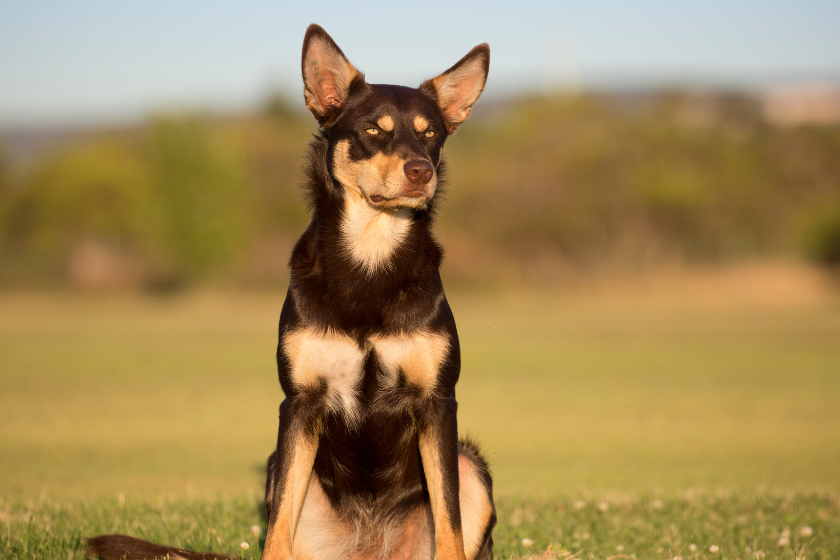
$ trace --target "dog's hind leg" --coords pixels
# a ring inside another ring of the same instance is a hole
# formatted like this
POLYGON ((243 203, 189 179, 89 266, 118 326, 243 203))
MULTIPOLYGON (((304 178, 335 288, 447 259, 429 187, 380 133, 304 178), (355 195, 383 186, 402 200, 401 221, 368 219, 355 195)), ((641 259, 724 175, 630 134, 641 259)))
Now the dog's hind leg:
POLYGON ((454 401, 444 401, 444 405, 435 417, 438 421, 436 425, 420 430, 419 439, 421 457, 427 484, 433 517, 435 558, 439 560, 462 560, 487 559, 492 556, 492 541, 491 534, 495 521, 495 510, 492 497, 492 483, 488 468, 476 445, 469 440, 458 441, 455 434, 450 432, 456 430, 454 419, 454 401))
MULTIPOLYGON (((492 495, 492 483, 486 463, 475 444, 469 440, 461 440, 459 444, 458 463, 460 516, 462 525, 465 559, 470 560, 490 560, 492 556, 492 531, 496 522, 496 518, 492 495)), ((400 534, 397 545, 389 551, 388 558, 403 560, 431 560, 435 555, 436 542, 433 517, 430 510, 430 504, 426 503, 407 517, 402 526, 398 530, 400 534)), ((359 557, 372 560, 383 557, 381 553, 359 557)), ((324 555, 324 560, 332 557, 324 555)), ((340 557, 334 554, 332 558, 340 557)))
POLYGON ((459 443, 459 453, 458 462, 460 487, 459 492, 461 517, 466 560, 488 560, 492 558, 492 530, 496 522, 496 516, 492 493, 492 481, 487 464, 475 443, 468 439, 461 439, 459 443))

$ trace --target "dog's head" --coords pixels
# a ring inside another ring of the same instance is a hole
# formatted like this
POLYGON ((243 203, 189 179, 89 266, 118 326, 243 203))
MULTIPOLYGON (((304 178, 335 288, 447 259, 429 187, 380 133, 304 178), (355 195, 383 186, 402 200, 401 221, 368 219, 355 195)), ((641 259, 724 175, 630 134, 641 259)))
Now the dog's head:
POLYGON ((417 89, 399 86, 367 84, 362 73, 355 69, 329 35, 320 27, 314 24, 308 28, 303 45, 302 68, 306 105, 318 121, 329 141, 328 164, 333 178, 351 195, 362 199, 368 204, 379 209, 426 208, 437 191, 441 149, 445 140, 466 119, 484 87, 489 69, 489 47, 485 44, 477 46, 446 72, 425 82, 417 89))

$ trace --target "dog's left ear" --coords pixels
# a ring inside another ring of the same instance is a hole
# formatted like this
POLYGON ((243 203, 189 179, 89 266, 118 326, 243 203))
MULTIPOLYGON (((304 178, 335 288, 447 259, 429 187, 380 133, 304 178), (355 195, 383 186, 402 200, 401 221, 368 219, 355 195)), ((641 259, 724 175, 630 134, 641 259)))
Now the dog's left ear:
POLYGON ((447 71, 435 78, 426 81, 420 86, 420 90, 436 99, 444 117, 448 134, 453 134, 457 127, 467 119, 470 113, 472 105, 476 102, 483 90, 488 76, 490 55, 489 45, 485 43, 477 46, 447 71))
POLYGON ((357 78, 364 80, 364 76, 356 70, 330 36, 319 25, 311 24, 308 28, 304 38, 302 58, 302 72, 305 89, 304 93, 306 105, 321 125, 327 124, 336 116, 347 99, 352 82, 357 78))

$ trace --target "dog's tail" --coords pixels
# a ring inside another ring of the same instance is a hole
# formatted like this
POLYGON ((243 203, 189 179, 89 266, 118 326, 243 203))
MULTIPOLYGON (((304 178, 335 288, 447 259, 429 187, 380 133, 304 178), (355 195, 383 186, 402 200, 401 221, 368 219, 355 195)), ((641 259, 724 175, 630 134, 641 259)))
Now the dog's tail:
POLYGON ((106 560, 149 560, 165 558, 172 560, 240 560, 239 557, 208 552, 197 552, 160 545, 125 535, 117 534, 96 536, 87 540, 87 555, 97 557, 106 560))

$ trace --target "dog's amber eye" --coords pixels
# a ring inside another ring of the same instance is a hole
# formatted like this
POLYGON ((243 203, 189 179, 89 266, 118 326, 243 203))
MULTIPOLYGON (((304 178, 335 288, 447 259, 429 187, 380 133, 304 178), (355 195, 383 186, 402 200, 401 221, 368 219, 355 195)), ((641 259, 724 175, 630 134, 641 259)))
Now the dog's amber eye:
POLYGON ((434 136, 435 136, 436 132, 432 130, 427 130, 425 133, 425 137, 430 138, 434 136))
POLYGON ((374 127, 369 127, 371 128, 367 128, 366 131, 367 133, 373 135, 377 135, 379 134, 379 130, 378 129, 374 127))

